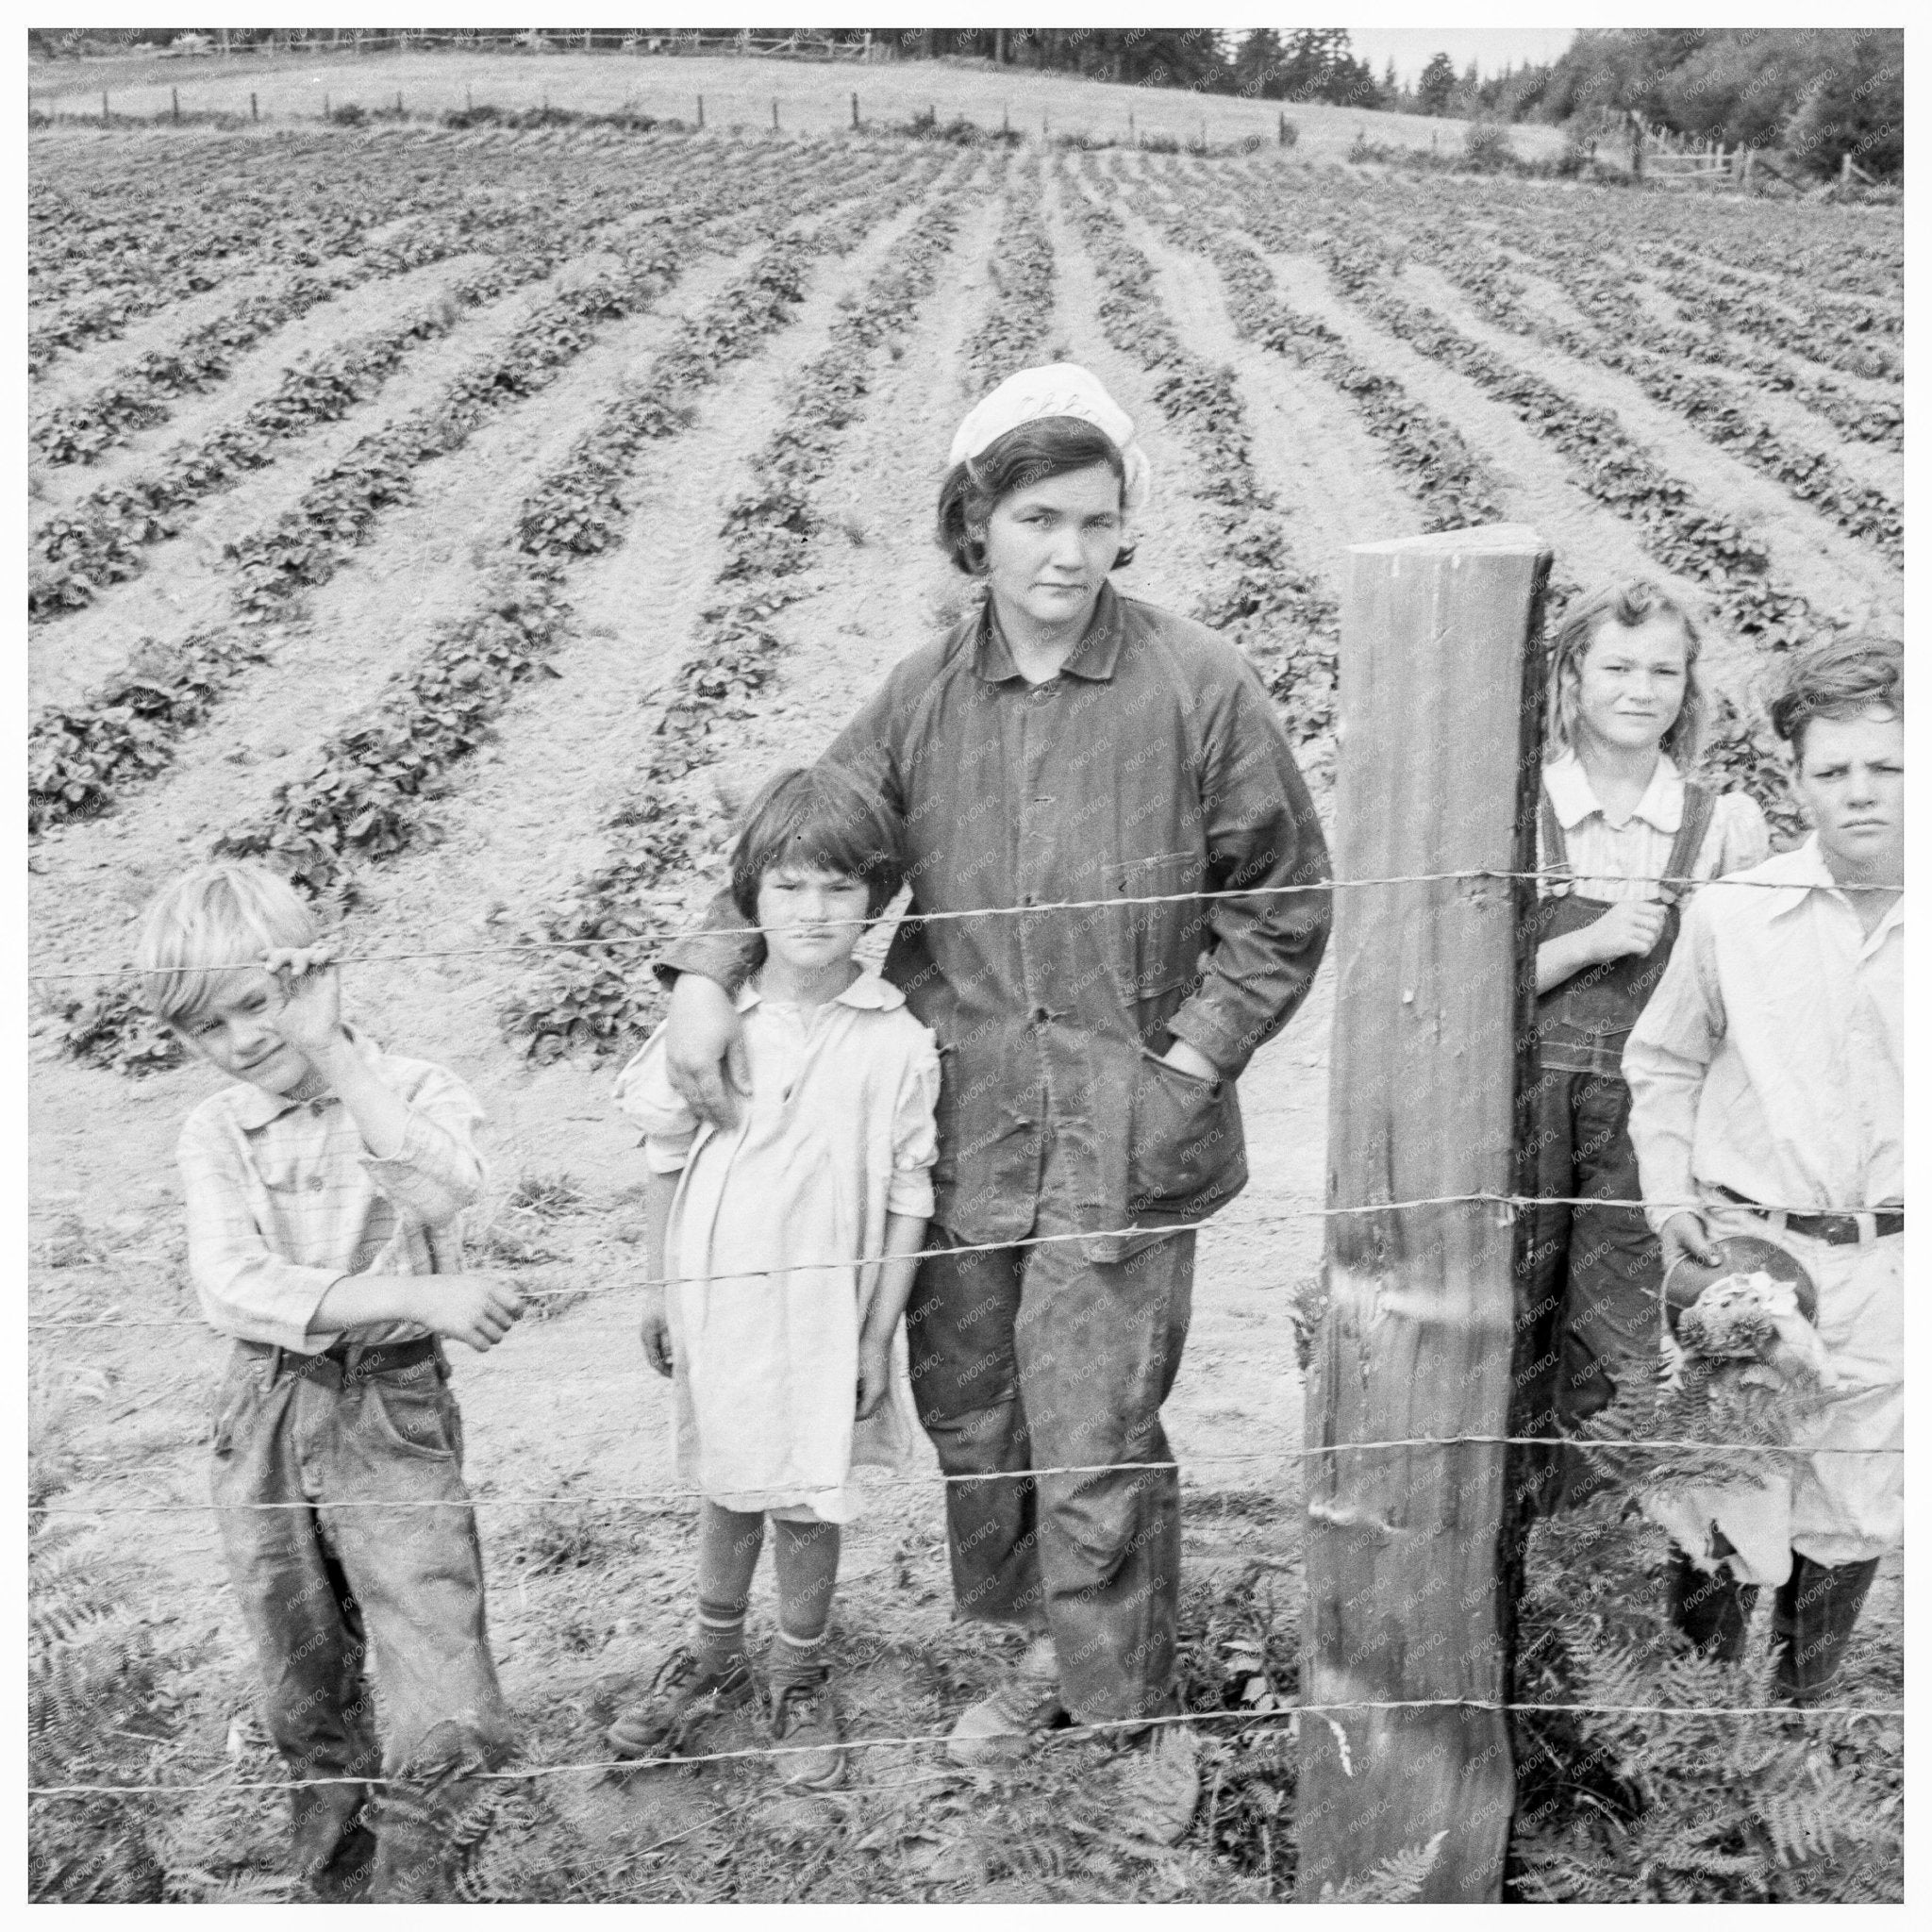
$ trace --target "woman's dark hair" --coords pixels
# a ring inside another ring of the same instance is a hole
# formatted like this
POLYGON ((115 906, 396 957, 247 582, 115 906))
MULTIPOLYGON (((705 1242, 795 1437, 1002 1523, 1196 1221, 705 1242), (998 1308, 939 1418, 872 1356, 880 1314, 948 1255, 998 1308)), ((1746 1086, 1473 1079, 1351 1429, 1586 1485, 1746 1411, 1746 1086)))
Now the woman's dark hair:
POLYGON ((836 768, 823 765, 780 771, 763 786, 745 811, 731 860, 731 893, 741 915, 755 922, 759 886, 771 872, 786 865, 808 867, 863 881, 868 889, 867 918, 877 917, 900 888, 905 871, 901 824, 884 802, 836 768))
POLYGON ((1844 719, 1878 706, 1904 719, 1904 648, 1898 641, 1856 634, 1829 641, 1794 657, 1779 695, 1770 704, 1770 720, 1776 737, 1790 744, 1794 756, 1802 759, 1806 729, 1814 718, 1844 719))
MULTIPOLYGON (((996 505, 1014 491, 1104 462, 1124 488, 1125 469, 1119 450, 1102 429, 1079 417, 1048 416, 1028 421, 1003 434, 977 455, 954 465, 941 485, 937 514, 937 541, 961 572, 977 577, 985 571, 985 547, 979 536, 996 505)), ((1116 553, 1113 569, 1131 563, 1135 546, 1127 543, 1116 553)))

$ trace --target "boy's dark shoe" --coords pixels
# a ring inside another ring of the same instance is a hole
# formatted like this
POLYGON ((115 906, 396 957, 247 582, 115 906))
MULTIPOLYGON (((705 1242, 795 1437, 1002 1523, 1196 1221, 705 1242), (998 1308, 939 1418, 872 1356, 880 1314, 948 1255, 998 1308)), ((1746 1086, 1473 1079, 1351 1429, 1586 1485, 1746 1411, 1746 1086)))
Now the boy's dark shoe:
POLYGON ((1774 1603, 1774 1641, 1777 1650, 1776 1681, 1780 1696, 1800 1707, 1825 1702, 1838 1683, 1850 1636, 1877 1568, 1877 1558, 1839 1566, 1826 1566, 1795 1552, 1790 1576, 1777 1591, 1774 1603))
POLYGON ((773 1759, 779 1781, 795 1789, 816 1790, 831 1790, 843 1782, 846 1761, 836 1703, 829 1679, 824 1676, 809 1684, 774 1682, 772 1736, 774 1744, 791 1747, 773 1759))
POLYGON ((681 1755, 712 1721, 753 1701, 758 1691, 748 1662, 741 1659, 724 1672, 708 1669, 694 1651, 686 1645, 674 1652, 653 1676, 650 1697, 620 1714, 608 1730, 607 1739, 619 1758, 640 1758, 681 1755))
POLYGON ((377 1835, 368 1895, 372 1903, 402 1904, 449 1902, 454 1896, 454 1858, 448 1821, 440 1806, 424 1790, 391 1788, 369 1804, 377 1835))
POLYGON ((1695 1647, 1724 1662, 1735 1662, 1742 1656, 1750 1616, 1758 1593, 1757 1585, 1740 1585, 1724 1567, 1713 1574, 1703 1573, 1688 1557, 1676 1552, 1672 1558, 1667 1589, 1667 1611, 1672 1623, 1695 1647))
POLYGON ((323 1903, 356 1902, 367 1896, 375 1842, 364 1811, 367 1786, 322 1784, 291 1790, 291 1866, 323 1903))

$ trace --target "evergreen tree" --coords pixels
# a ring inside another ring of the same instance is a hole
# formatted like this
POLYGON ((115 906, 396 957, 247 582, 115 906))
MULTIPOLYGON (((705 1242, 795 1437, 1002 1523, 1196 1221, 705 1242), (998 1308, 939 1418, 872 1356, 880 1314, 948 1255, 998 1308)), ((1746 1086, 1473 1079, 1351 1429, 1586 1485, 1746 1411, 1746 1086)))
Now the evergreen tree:
POLYGON ((1416 108, 1421 114, 1441 116, 1446 112, 1457 83, 1456 71, 1448 54, 1440 52, 1431 57, 1422 73, 1416 92, 1416 108))

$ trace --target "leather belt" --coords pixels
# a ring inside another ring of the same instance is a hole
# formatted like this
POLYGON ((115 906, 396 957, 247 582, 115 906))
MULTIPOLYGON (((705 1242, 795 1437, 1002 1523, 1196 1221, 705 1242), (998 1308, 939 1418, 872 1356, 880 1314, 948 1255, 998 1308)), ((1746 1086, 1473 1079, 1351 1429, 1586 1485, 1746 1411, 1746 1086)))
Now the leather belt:
POLYGON ((438 1357, 438 1340, 433 1334, 408 1341, 360 1346, 345 1342, 321 1354, 308 1355, 270 1344, 245 1343, 253 1352, 272 1357, 271 1375, 284 1370, 304 1378, 339 1388, 355 1385, 381 1375, 414 1368, 438 1357))
POLYGON ((1870 1240, 1904 1233, 1905 1210, 1879 1210, 1857 1214, 1799 1214, 1767 1208, 1718 1183, 1715 1191, 1728 1201, 1792 1231, 1835 1245, 1856 1244, 1870 1240), (1871 1224, 1871 1233, 1866 1233, 1866 1223, 1871 1224))

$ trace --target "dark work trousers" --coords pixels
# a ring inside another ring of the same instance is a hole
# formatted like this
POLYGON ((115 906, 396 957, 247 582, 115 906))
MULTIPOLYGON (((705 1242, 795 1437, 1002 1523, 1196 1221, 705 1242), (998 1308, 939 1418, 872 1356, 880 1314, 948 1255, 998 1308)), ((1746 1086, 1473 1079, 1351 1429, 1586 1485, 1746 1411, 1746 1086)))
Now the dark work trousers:
MULTIPOLYGON (((1171 1459, 1158 1414, 1179 1365, 1191 1312, 1194 1233, 1166 1235, 1119 1262, 1093 1262, 1077 1241, 934 1257, 921 1265, 908 1313, 912 1384, 920 1414, 947 1475, 1171 1459)), ((1174 1707, 1174 1674, 1180 1552, 1178 1472, 1166 1468, 947 1484, 948 1537, 958 1616, 1051 1631, 1058 1652, 1061 1702, 1079 1721, 1095 1722, 1166 1713, 1174 1707)), ((1058 1203, 1050 1153, 1033 1234, 1074 1232, 1081 1224, 1058 1203)), ((927 1245, 949 1244, 952 1238, 935 1227, 927 1245)))
MULTIPOLYGON (((1621 1394, 1645 1400, 1653 1396, 1661 1342, 1661 1248, 1640 1208, 1553 1205, 1531 1209, 1531 1249, 1524 1298, 1524 1345, 1520 1357, 1522 1433, 1577 1435, 1621 1394)), ((1620 1074, 1542 1069, 1535 1095, 1536 1193, 1634 1202, 1641 1196, 1637 1162, 1627 1128, 1631 1093, 1620 1074)), ((1617 1483, 1613 1458, 1602 1452, 1537 1451, 1535 1510, 1578 1505, 1617 1483)))
POLYGON ((487 1642, 479 1539, 460 1474, 461 1424, 441 1357, 347 1384, 332 1362, 315 1378, 295 1373, 282 1350, 239 1343, 217 1401, 211 1485, 231 1579, 255 1642, 265 1688, 269 1726, 293 1778, 362 1780, 382 1772, 398 1780, 358 1818, 367 1791, 359 1781, 291 1791, 295 1869, 325 1891, 353 1884, 344 1866, 373 1851, 375 1898, 441 1897, 448 1875, 422 1788, 457 1762, 493 1766, 507 1754, 511 1730, 487 1642), (379 1755, 365 1659, 371 1649, 387 1747, 379 1755), (393 1509, 349 1506, 369 1498, 434 1506, 393 1509))

